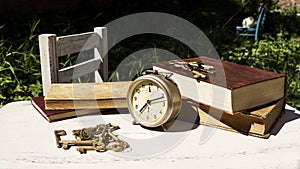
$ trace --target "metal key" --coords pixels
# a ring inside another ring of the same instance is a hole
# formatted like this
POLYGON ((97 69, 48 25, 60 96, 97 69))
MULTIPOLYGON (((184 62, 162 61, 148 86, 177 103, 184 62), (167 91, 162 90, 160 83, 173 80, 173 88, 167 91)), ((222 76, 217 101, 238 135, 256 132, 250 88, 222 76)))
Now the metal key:
POLYGON ((182 69, 190 71, 194 74, 194 78, 197 79, 201 78, 203 79, 207 78, 207 74, 215 74, 214 67, 210 65, 206 65, 201 62, 187 62, 176 60, 171 60, 173 61, 169 61, 169 63, 174 65, 176 67, 182 68, 182 69))
POLYGON ((79 130, 73 130, 73 135, 75 136, 76 140, 61 140, 61 136, 63 136, 67 135, 66 131, 64 130, 56 130, 54 131, 56 139, 56 143, 58 148, 62 148, 66 150, 70 148, 72 146, 77 146, 77 152, 78 150, 81 154, 87 152, 87 150, 94 150, 99 152, 102 151, 112 150, 117 152, 122 151, 130 145, 128 143, 120 139, 112 133, 114 131, 120 128, 116 125, 113 125, 109 123, 110 124, 104 124, 98 125, 95 127, 90 128, 86 128, 79 130))
POLYGON ((178 68, 181 68, 185 70, 190 71, 193 73, 193 77, 196 79, 200 78, 204 79, 208 76, 207 75, 203 73, 196 70, 194 70, 192 66, 185 62, 177 62, 179 63, 174 63, 174 66, 178 68))

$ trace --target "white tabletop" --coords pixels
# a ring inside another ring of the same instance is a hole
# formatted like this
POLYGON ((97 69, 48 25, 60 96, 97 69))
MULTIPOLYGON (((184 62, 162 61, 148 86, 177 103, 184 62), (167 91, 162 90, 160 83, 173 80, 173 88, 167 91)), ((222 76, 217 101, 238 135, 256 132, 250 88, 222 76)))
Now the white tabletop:
POLYGON ((99 115, 87 116, 49 123, 32 107, 29 101, 9 103, 0 109, 0 122, 1 126, 0 143, 0 168, 11 169, 20 168, 24 169, 29 168, 40 168, 44 169, 51 168, 85 168, 90 169, 95 168, 99 169, 108 168, 173 168, 231 168, 244 169, 265 168, 269 169, 274 168, 300 169, 300 112, 293 109, 287 106, 286 113, 276 124, 269 139, 263 139, 222 130, 201 126, 189 131, 171 132, 166 133, 148 130, 137 125, 132 125, 130 114, 99 115), (119 154, 111 151, 103 152, 88 151, 87 154, 79 154, 74 146, 70 150, 57 149, 53 130, 64 129, 69 134, 61 139, 74 139, 70 133, 74 129, 79 129, 85 127, 92 127, 100 123, 117 123, 122 128, 116 131, 120 138, 126 141, 132 146, 119 154))

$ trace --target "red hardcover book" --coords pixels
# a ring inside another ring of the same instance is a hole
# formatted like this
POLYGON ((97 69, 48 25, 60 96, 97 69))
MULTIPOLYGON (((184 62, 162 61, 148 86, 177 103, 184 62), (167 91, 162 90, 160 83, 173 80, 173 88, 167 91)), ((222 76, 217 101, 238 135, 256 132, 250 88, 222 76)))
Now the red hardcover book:
POLYGON ((48 121, 51 122, 65 119, 75 117, 82 115, 90 114, 99 111, 98 109, 84 109, 76 110, 72 109, 60 110, 46 110, 45 107, 44 96, 41 96, 37 97, 32 97, 31 99, 31 103, 36 110, 48 121))

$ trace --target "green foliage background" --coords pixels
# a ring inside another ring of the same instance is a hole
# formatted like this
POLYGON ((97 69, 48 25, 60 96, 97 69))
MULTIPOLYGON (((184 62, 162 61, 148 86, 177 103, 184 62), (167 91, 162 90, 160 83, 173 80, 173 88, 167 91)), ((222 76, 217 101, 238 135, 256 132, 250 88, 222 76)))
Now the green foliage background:
MULTIPOLYGON (((264 35, 257 43, 250 39, 236 37, 235 32, 235 26, 240 25, 243 18, 251 15, 255 17, 259 6, 262 2, 258 1, 218 0, 214 1, 172 0, 143 1, 131 0, 129 1, 113 1, 105 8, 101 10, 87 10, 79 9, 76 11, 62 11, 58 12, 54 15, 45 13, 41 14, 28 14, 12 12, 12 13, 7 12, 0 17, 0 107, 12 101, 27 100, 33 96, 42 95, 40 64, 38 41, 38 35, 44 33, 54 33, 59 36, 64 35, 91 31, 94 27, 101 26, 115 19, 132 13, 152 11, 170 13, 186 19, 200 28, 208 37, 212 42, 223 60, 227 60, 241 64, 247 65, 285 74, 288 76, 287 100, 288 104, 300 109, 300 89, 299 74, 294 73, 300 62, 300 48, 298 38, 300 34, 300 20, 298 16, 293 15, 293 11, 283 10, 280 12, 274 12, 278 7, 270 1, 263 1, 269 10, 264 35)), ((119 62, 129 55, 142 49, 151 48, 161 48, 169 51, 182 58, 191 57, 195 57, 195 55, 189 48, 175 40, 170 38, 157 35, 141 35, 128 38, 117 45, 108 53, 109 57, 109 69, 111 74, 111 78, 118 76, 118 72, 114 71, 119 62)), ((146 56, 129 64, 134 65, 139 65, 140 69, 131 70, 133 74, 139 73, 144 66, 144 60, 148 60, 150 56, 146 56)), ((67 57, 62 61, 61 66, 72 64, 73 60, 67 57)), ((150 57, 155 55, 155 50, 150 57)))
POLYGON ((239 43, 237 41, 234 45, 228 46, 224 45, 224 51, 222 54, 222 59, 250 66, 283 74, 287 75, 287 103, 300 110, 300 74, 294 73, 298 66, 299 68, 300 58, 300 43, 291 41, 286 39, 282 33, 280 33, 275 36, 265 36, 264 39, 254 43, 246 40, 239 43))

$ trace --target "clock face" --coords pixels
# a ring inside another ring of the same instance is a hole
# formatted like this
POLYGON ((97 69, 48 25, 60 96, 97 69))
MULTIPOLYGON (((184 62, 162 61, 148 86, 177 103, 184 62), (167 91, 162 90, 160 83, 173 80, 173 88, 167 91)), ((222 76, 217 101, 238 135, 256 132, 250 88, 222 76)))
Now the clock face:
POLYGON ((177 116, 181 106, 181 98, 179 90, 176 85, 169 80, 165 76, 159 75, 155 75, 145 75, 137 78, 131 85, 128 90, 127 96, 127 100, 128 108, 135 121, 137 123, 147 127, 157 127, 167 123, 168 122, 175 119, 176 115, 177 116))
POLYGON ((139 118, 139 121, 154 123, 158 121, 163 120, 162 119, 166 113, 168 108, 168 103, 167 94, 163 88, 160 85, 153 81, 149 80, 144 80, 139 83, 138 83, 133 90, 133 94, 131 100, 132 107, 134 110, 135 116, 139 118))

